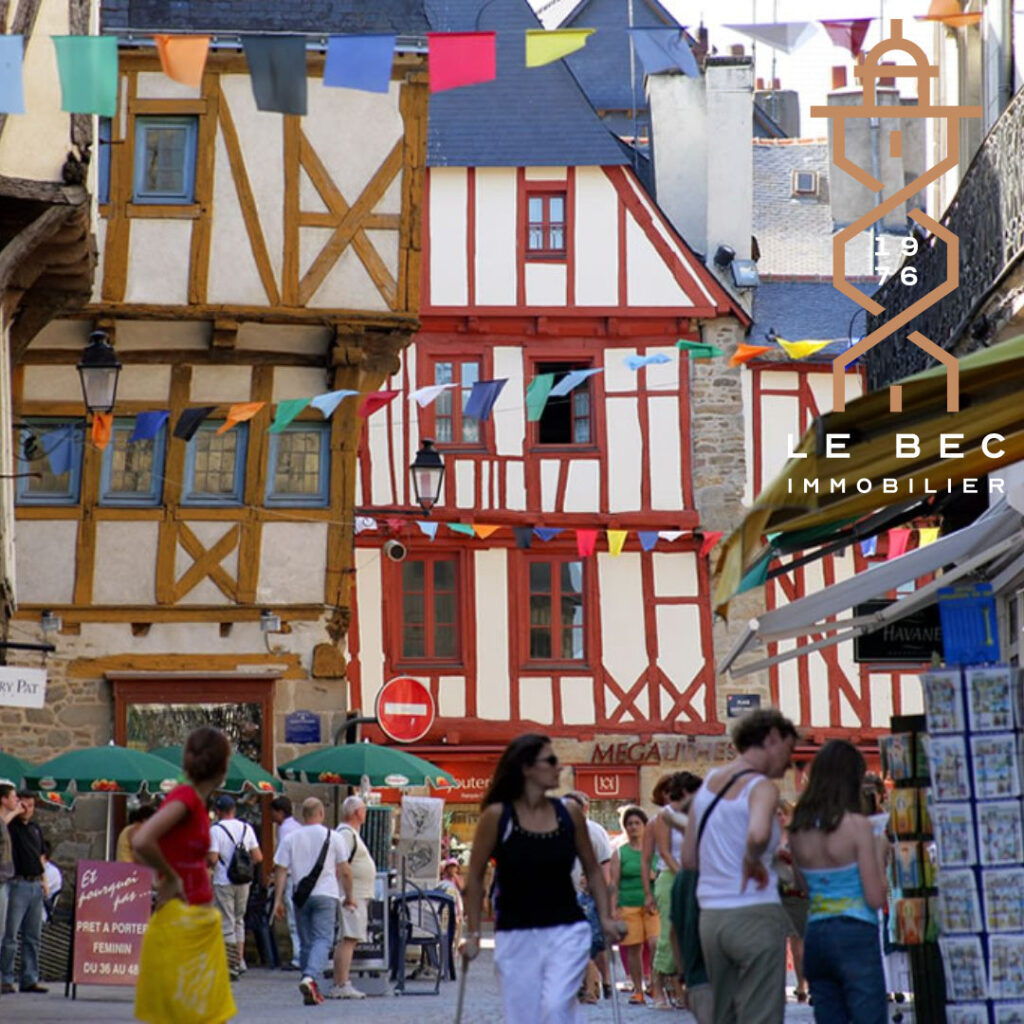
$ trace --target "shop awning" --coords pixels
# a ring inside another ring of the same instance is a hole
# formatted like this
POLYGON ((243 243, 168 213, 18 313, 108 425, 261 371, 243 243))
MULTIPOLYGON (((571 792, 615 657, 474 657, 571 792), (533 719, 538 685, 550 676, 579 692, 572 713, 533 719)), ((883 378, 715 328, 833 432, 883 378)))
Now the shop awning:
POLYGON ((1024 336, 969 355, 960 362, 960 412, 946 412, 946 370, 941 365, 902 381, 903 412, 890 413, 888 390, 873 392, 849 403, 845 411, 826 414, 814 421, 781 473, 759 495, 740 527, 723 543, 717 567, 716 608, 723 616, 744 578, 768 554, 764 537, 808 530, 827 535, 827 527, 854 522, 882 508, 957 486, 966 478, 979 478, 1002 466, 1024 459, 1024 403, 1019 399, 1024 385, 1024 336), (895 434, 917 434, 921 453, 912 458, 897 458, 895 434), (825 457, 827 434, 849 434, 846 448, 849 458, 825 457), (963 435, 956 443, 962 458, 941 457, 940 434, 963 435), (981 445, 989 434, 1000 434, 1003 440, 989 443, 987 454, 981 445), (895 481, 885 492, 886 480, 895 481))
POLYGON ((843 642, 897 620, 936 600, 937 591, 963 576, 975 573, 987 566, 1001 570, 1000 577, 1020 574, 1012 568, 1024 558, 1018 554, 1024 541, 1024 515, 1002 499, 974 523, 927 546, 875 566, 844 581, 770 611, 749 623, 748 629, 717 668, 738 677, 843 642), (951 566, 938 578, 874 614, 859 617, 833 618, 843 612, 881 596, 907 582, 938 571, 951 566), (733 667, 738 658, 758 643, 768 643, 798 638, 816 638, 776 655, 733 667))

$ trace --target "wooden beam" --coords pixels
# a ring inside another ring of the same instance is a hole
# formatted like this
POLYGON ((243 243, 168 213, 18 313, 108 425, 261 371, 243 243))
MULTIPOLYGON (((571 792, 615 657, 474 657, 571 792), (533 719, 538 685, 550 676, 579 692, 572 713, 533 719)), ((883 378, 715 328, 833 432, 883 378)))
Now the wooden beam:
POLYGON ((208 550, 184 522, 179 522, 178 539, 182 547, 195 560, 182 577, 175 581, 172 588, 173 602, 177 603, 207 577, 232 601, 238 601, 237 580, 231 578, 221 564, 222 560, 238 546, 240 534, 240 525, 234 525, 211 546, 208 550))
POLYGON ((198 203, 186 204, 162 204, 128 203, 126 209, 127 216, 134 219, 184 220, 194 220, 200 218, 202 214, 202 209, 198 203))
POLYGON ((200 211, 199 217, 193 222, 190 245, 188 295, 190 304, 204 303, 207 299, 209 268, 213 222, 213 199, 217 128, 219 120, 220 89, 218 77, 207 69, 203 74, 201 88, 206 110, 199 118, 194 196, 200 211))
MULTIPOLYGON (((123 365, 160 365, 185 360, 194 365, 273 365, 311 367, 324 367, 325 355, 250 349, 239 349, 232 347, 234 334, 225 330, 214 332, 210 350, 188 350, 176 349, 118 351, 118 358, 123 365)), ((81 350, 29 348, 20 361, 30 365, 76 365, 81 359, 81 350)), ((118 400, 117 412, 129 411, 137 404, 141 412, 153 406, 147 403, 122 402, 118 400)))
POLYGON ((259 217, 258 209, 246 169, 239 139, 228 104, 221 92, 218 104, 219 121, 239 204, 249 239, 251 250, 270 305, 276 306, 282 303, 273 272, 259 217))
MULTIPOLYGON (((298 217, 299 227, 336 228, 341 224, 343 216, 332 212, 301 212, 298 217)), ((402 225, 402 219, 400 214, 369 214, 362 220, 362 227, 366 230, 399 230, 402 225)))
MULTIPOLYGON (((107 622, 112 623, 147 622, 157 623, 211 621, 236 622, 257 622, 260 618, 262 607, 241 607, 234 605, 194 605, 172 608, 157 608, 150 606, 128 607, 122 605, 110 606, 96 605, 86 608, 49 604, 21 604, 12 617, 21 620, 37 620, 42 610, 51 610, 67 623, 107 622)), ((282 617, 282 622, 313 621, 324 615, 324 605, 274 605, 274 611, 282 617)))
POLYGON ((189 405, 192 373, 192 366, 179 364, 172 368, 169 401, 169 413, 164 485, 162 494, 165 517, 158 530, 157 555, 155 566, 155 592, 157 604, 174 604, 174 591, 176 554, 178 540, 178 524, 175 519, 180 503, 185 460, 186 442, 173 436, 173 430, 182 411, 189 405))
MULTIPOLYGON (((110 214, 105 235, 101 294, 103 301, 122 302, 126 292, 130 239, 130 220, 127 209, 133 195, 133 168, 135 141, 134 117, 124 118, 125 128, 122 136, 121 125, 123 116, 121 78, 118 82, 118 109, 112 121, 109 194, 110 198, 110 214)), ((137 94, 138 73, 133 71, 127 71, 127 102, 129 106, 137 94)))
POLYGON ((414 311, 419 309, 422 241, 422 228, 424 216, 423 202, 426 171, 427 121, 429 95, 427 82, 416 80, 424 76, 409 76, 402 86, 400 97, 400 108, 404 129, 404 145, 402 175, 402 226, 399 242, 400 251, 397 308, 414 311))
POLYGON ((282 292, 282 301, 287 307, 300 305, 299 278, 299 257, 300 247, 299 230, 300 196, 300 146, 301 122, 299 116, 285 115, 283 119, 283 153, 284 175, 283 215, 282 292))
POLYGON ((57 204, 78 206, 88 201, 90 195, 83 186, 71 186, 55 182, 46 182, 9 176, 0 175, 0 196, 57 204))
POLYGON ((240 320, 280 324, 311 323, 334 327, 341 323, 348 323, 354 328, 390 328, 416 330, 419 325, 419 317, 413 312, 384 312, 338 307, 309 309, 278 306, 274 307, 227 304, 180 305, 147 303, 101 302, 88 304, 77 317, 81 319, 92 319, 98 316, 109 316, 127 319, 185 321, 210 320, 219 317, 234 317, 240 320))
MULTIPOLYGON (((259 366, 253 370, 250 388, 250 400, 267 403, 250 422, 249 437, 246 460, 244 503, 252 509, 263 505, 265 495, 269 438, 267 431, 271 421, 271 403, 273 396, 273 366, 259 366)), ((262 540, 262 519, 251 516, 243 525, 239 545, 236 601, 243 603, 255 603, 258 586, 262 540)))

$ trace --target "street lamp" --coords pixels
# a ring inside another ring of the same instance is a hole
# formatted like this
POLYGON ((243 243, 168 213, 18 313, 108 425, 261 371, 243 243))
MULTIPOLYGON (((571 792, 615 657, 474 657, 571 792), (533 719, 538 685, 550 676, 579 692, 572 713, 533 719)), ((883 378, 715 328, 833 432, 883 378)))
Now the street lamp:
POLYGON ((114 407, 118 377, 121 366, 109 341, 107 333, 103 331, 94 331, 90 335, 88 344, 77 367, 80 377, 84 403, 89 413, 111 412, 114 407))
POLYGON ((444 462, 439 452, 434 449, 434 441, 430 439, 422 439, 422 445, 410 467, 416 500, 428 516, 439 499, 445 470, 444 462))

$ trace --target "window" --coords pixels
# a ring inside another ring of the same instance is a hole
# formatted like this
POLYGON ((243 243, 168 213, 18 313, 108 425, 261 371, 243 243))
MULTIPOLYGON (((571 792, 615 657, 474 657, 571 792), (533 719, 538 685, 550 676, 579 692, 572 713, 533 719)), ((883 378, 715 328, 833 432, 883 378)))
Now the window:
MULTIPOLYGON (((593 443, 591 383, 589 379, 582 382, 566 396, 549 397, 536 428, 537 443, 543 445, 569 445, 573 444, 588 445, 593 443)), ((590 368, 586 362, 536 363, 535 374, 555 373, 555 384, 569 371, 590 368)))
POLYGON ((162 426, 156 437, 149 440, 129 441, 135 427, 135 419, 115 419, 110 442, 103 453, 101 472, 100 501, 104 505, 155 506, 161 503, 163 477, 164 455, 166 441, 166 425, 162 426))
POLYGON ((329 457, 329 424, 313 422, 292 423, 282 431, 269 434, 269 458, 265 501, 268 506, 292 506, 325 507, 328 503, 329 457))
POLYGON ((186 447, 185 482, 182 497, 182 504, 203 505, 241 505, 243 496, 245 458, 247 446, 247 424, 240 424, 223 434, 215 434, 221 424, 213 421, 202 424, 186 447))
POLYGON ((133 202, 144 204, 187 204, 194 202, 194 185, 198 121, 196 117, 140 117, 135 118, 135 157, 133 202))
POLYGON ((110 200, 110 177, 112 126, 111 118, 101 117, 98 120, 98 168, 97 199, 100 204, 107 204, 110 200))
POLYGON ((456 662, 459 656, 458 611, 458 566, 455 556, 439 556, 406 559, 401 565, 402 600, 401 657, 407 661, 439 661, 456 662))
POLYGON ((818 189, 818 176, 816 171, 804 170, 794 170, 792 173, 792 193, 795 195, 817 195, 818 189))
POLYGON ((562 192, 527 192, 527 213, 528 217, 526 250, 528 258, 566 258, 566 194, 562 192))
POLYGON ((482 443, 480 422, 476 418, 463 416, 463 410, 468 400, 473 386, 480 378, 480 366, 478 360, 457 360, 434 363, 434 381, 438 384, 456 383, 459 387, 442 391, 434 403, 434 436, 437 443, 450 444, 478 445, 482 443))
POLYGON ((18 455, 18 474, 31 474, 16 479, 17 502, 22 505, 76 505, 79 500, 84 432, 81 420, 46 419, 29 421, 19 434, 18 455))
POLYGON ((584 562, 577 560, 531 560, 528 565, 529 605, 529 661, 583 661, 585 656, 584 598, 583 589, 584 562))

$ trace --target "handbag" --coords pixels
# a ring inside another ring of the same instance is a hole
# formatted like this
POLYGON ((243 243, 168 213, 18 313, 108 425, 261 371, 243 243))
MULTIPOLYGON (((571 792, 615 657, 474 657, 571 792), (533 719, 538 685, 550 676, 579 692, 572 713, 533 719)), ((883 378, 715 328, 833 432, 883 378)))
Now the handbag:
POLYGON ((296 909, 301 909, 308 900, 318 880, 324 865, 331 838, 331 832, 327 829, 327 835, 314 865, 310 872, 299 881, 294 887, 292 898, 293 903, 296 909))

